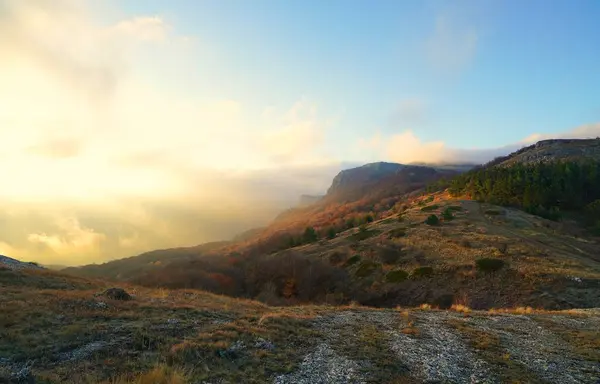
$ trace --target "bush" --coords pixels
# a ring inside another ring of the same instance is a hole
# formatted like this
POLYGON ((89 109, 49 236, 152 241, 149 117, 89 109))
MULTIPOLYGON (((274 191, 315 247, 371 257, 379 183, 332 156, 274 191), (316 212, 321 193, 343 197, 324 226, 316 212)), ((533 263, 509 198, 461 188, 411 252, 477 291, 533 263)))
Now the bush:
POLYGON ((318 239, 318 235, 314 228, 312 227, 307 227, 304 232, 303 235, 303 241, 306 243, 310 243, 314 242, 318 239))
POLYGON ((550 220, 554 221, 558 221, 561 217, 560 211, 558 207, 554 207, 546 208, 542 206, 532 206, 527 208, 526 206, 525 211, 531 214, 550 220))
POLYGON ((435 204, 434 205, 426 206, 421 208, 420 210, 424 212, 432 211, 438 209, 439 207, 439 205, 435 204))
POLYGON ((442 294, 436 297, 433 302, 434 306, 435 306, 441 309, 449 309, 452 305, 454 301, 454 295, 449 293, 445 293, 447 294, 442 294))
POLYGON ((327 231, 327 238, 330 239, 334 239, 336 236, 336 231, 334 227, 329 227, 327 231))
POLYGON ((347 260, 345 264, 346 266, 350 266, 355 264, 361 260, 361 256, 357 254, 351 257, 347 260))
POLYGON ((377 263, 370 261, 365 261, 360 264, 360 265, 356 271, 355 274, 356 277, 366 277, 370 275, 377 269, 379 265, 377 263))
POLYGON ((451 210, 447 208, 442 212, 442 216, 445 222, 446 221, 450 221, 454 218, 453 214, 451 210))
POLYGON ((397 283, 405 280, 408 278, 408 274, 406 271, 402 270, 394 270, 389 272, 388 272, 385 277, 385 281, 389 283, 397 283))
POLYGON ((388 232, 389 238, 397 238, 406 236, 406 230, 403 228, 396 228, 392 230, 391 230, 388 232))
POLYGON ((460 206, 456 205, 451 205, 453 206, 448 206, 447 209, 448 210, 455 212, 456 211, 461 211, 464 209, 460 206))
POLYGON ((590 226, 590 231, 593 235, 598 236, 600 236, 600 221, 599 219, 591 228, 590 226))
POLYGON ((476 260, 476 266, 478 270, 487 273, 493 273, 498 271, 504 267, 505 263, 503 260, 495 258, 484 258, 476 260))
POLYGON ((412 272, 411 276, 416 278, 423 277, 431 277, 433 274, 433 268, 429 266, 422 266, 424 267, 419 267, 414 269, 412 272))
POLYGON ((402 255, 402 250, 398 247, 382 247, 377 250, 377 255, 379 260, 385 264, 392 264, 397 262, 402 255))
POLYGON ((439 224, 439 218, 434 214, 433 214, 429 216, 425 221, 426 224, 434 226, 439 224))

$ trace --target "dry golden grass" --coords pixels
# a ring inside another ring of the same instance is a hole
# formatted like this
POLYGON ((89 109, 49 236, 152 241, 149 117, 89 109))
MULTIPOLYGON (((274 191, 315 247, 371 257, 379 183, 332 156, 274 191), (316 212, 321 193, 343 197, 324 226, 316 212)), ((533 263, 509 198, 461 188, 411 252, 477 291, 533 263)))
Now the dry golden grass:
POLYGON ((471 308, 468 307, 468 306, 460 304, 453 304, 450 309, 456 312, 466 313, 470 313, 471 312, 471 308))
POLYGON ((105 382, 107 384, 183 384, 188 382, 186 375, 183 370, 177 369, 164 365, 160 365, 147 372, 143 373, 136 377, 128 377, 129 375, 120 376, 119 378, 105 382))

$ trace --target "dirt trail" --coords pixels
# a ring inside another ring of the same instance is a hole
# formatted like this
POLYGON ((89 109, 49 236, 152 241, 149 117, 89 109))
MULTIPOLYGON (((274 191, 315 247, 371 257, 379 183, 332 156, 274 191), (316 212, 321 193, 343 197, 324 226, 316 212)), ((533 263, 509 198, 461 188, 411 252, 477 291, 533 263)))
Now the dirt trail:
POLYGON ((587 356, 582 356, 577 345, 572 345, 544 324, 555 324, 573 334, 600 329, 600 316, 596 313, 574 317, 570 315, 492 315, 485 313, 465 315, 460 313, 441 311, 415 311, 402 313, 398 311, 349 310, 320 317, 313 324, 324 336, 316 349, 307 354, 299 369, 295 372, 277 377, 273 383, 279 384, 296 383, 358 383, 381 382, 376 360, 388 352, 397 366, 396 375, 387 377, 388 382, 463 383, 499 383, 517 379, 533 382, 540 382, 574 384, 585 383, 596 384, 600 382, 600 363, 587 356), (377 339, 379 352, 371 356, 363 350, 353 352, 348 346, 353 344, 357 350, 365 340, 360 338, 361 331, 369 327, 376 327, 378 331, 377 339), (482 338, 486 335, 496 343, 486 347, 480 342, 477 348, 473 347, 473 334, 482 338), (405 331, 409 324, 411 332, 405 331))

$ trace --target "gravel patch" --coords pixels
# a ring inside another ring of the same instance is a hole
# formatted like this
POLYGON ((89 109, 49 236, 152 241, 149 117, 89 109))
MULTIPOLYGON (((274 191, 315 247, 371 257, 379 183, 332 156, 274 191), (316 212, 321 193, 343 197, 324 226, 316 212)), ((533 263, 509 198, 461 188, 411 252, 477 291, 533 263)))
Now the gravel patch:
POLYGON ((68 352, 62 353, 60 356, 60 360, 65 361, 74 361, 86 359, 96 352, 101 350, 109 345, 109 344, 103 341, 95 341, 68 352))
POLYGON ((392 349, 402 361, 406 363, 415 377, 426 383, 435 383, 439 382, 452 383, 495 383, 499 382, 493 376, 488 363, 474 355, 469 348, 456 333, 445 324, 447 316, 438 316, 442 313, 423 313, 416 316, 417 320, 416 326, 420 332, 419 336, 415 337, 398 332, 390 332, 392 349))
MULTIPOLYGON (((473 318, 466 321, 475 325, 479 328, 499 336, 502 345, 510 355, 511 359, 517 361, 541 379, 553 383, 570 384, 589 383, 598 384, 600 380, 600 363, 584 360, 576 356, 571 346, 551 331, 545 328, 528 316, 522 315, 505 315, 483 318, 473 318)), ((562 322, 565 327, 576 328, 581 319, 572 319, 562 322)), ((587 321, 595 321, 598 319, 590 319, 587 321)), ((557 317, 551 318, 556 321, 557 317)))
POLYGON ((326 343, 321 343, 314 352, 307 355, 302 362, 298 371, 285 375, 277 376, 274 380, 274 384, 326 384, 367 383, 361 376, 359 364, 344 357, 340 356, 326 343))

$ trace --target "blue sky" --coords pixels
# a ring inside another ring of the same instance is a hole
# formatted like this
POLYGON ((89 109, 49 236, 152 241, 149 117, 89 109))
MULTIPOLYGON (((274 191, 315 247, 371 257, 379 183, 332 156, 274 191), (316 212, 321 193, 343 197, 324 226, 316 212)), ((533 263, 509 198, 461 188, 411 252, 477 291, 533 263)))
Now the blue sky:
POLYGON ((188 91, 246 101, 257 108, 266 105, 288 105, 303 96, 315 101, 323 113, 339 116, 339 122, 328 133, 329 151, 342 157, 355 140, 377 130, 388 135, 410 129, 423 141, 440 140, 455 148, 488 148, 514 143, 533 133, 556 133, 599 121, 600 112, 600 73, 597 69, 600 59, 600 3, 596 1, 472 1, 186 1, 124 1, 125 12, 132 14, 157 14, 163 16, 180 34, 194 36, 213 47, 216 57, 200 62, 198 76, 210 76, 211 66, 218 66, 221 77, 210 82, 213 87, 205 89, 206 80, 201 79, 188 91), (411 99, 417 111, 397 112, 398 106, 411 99))

